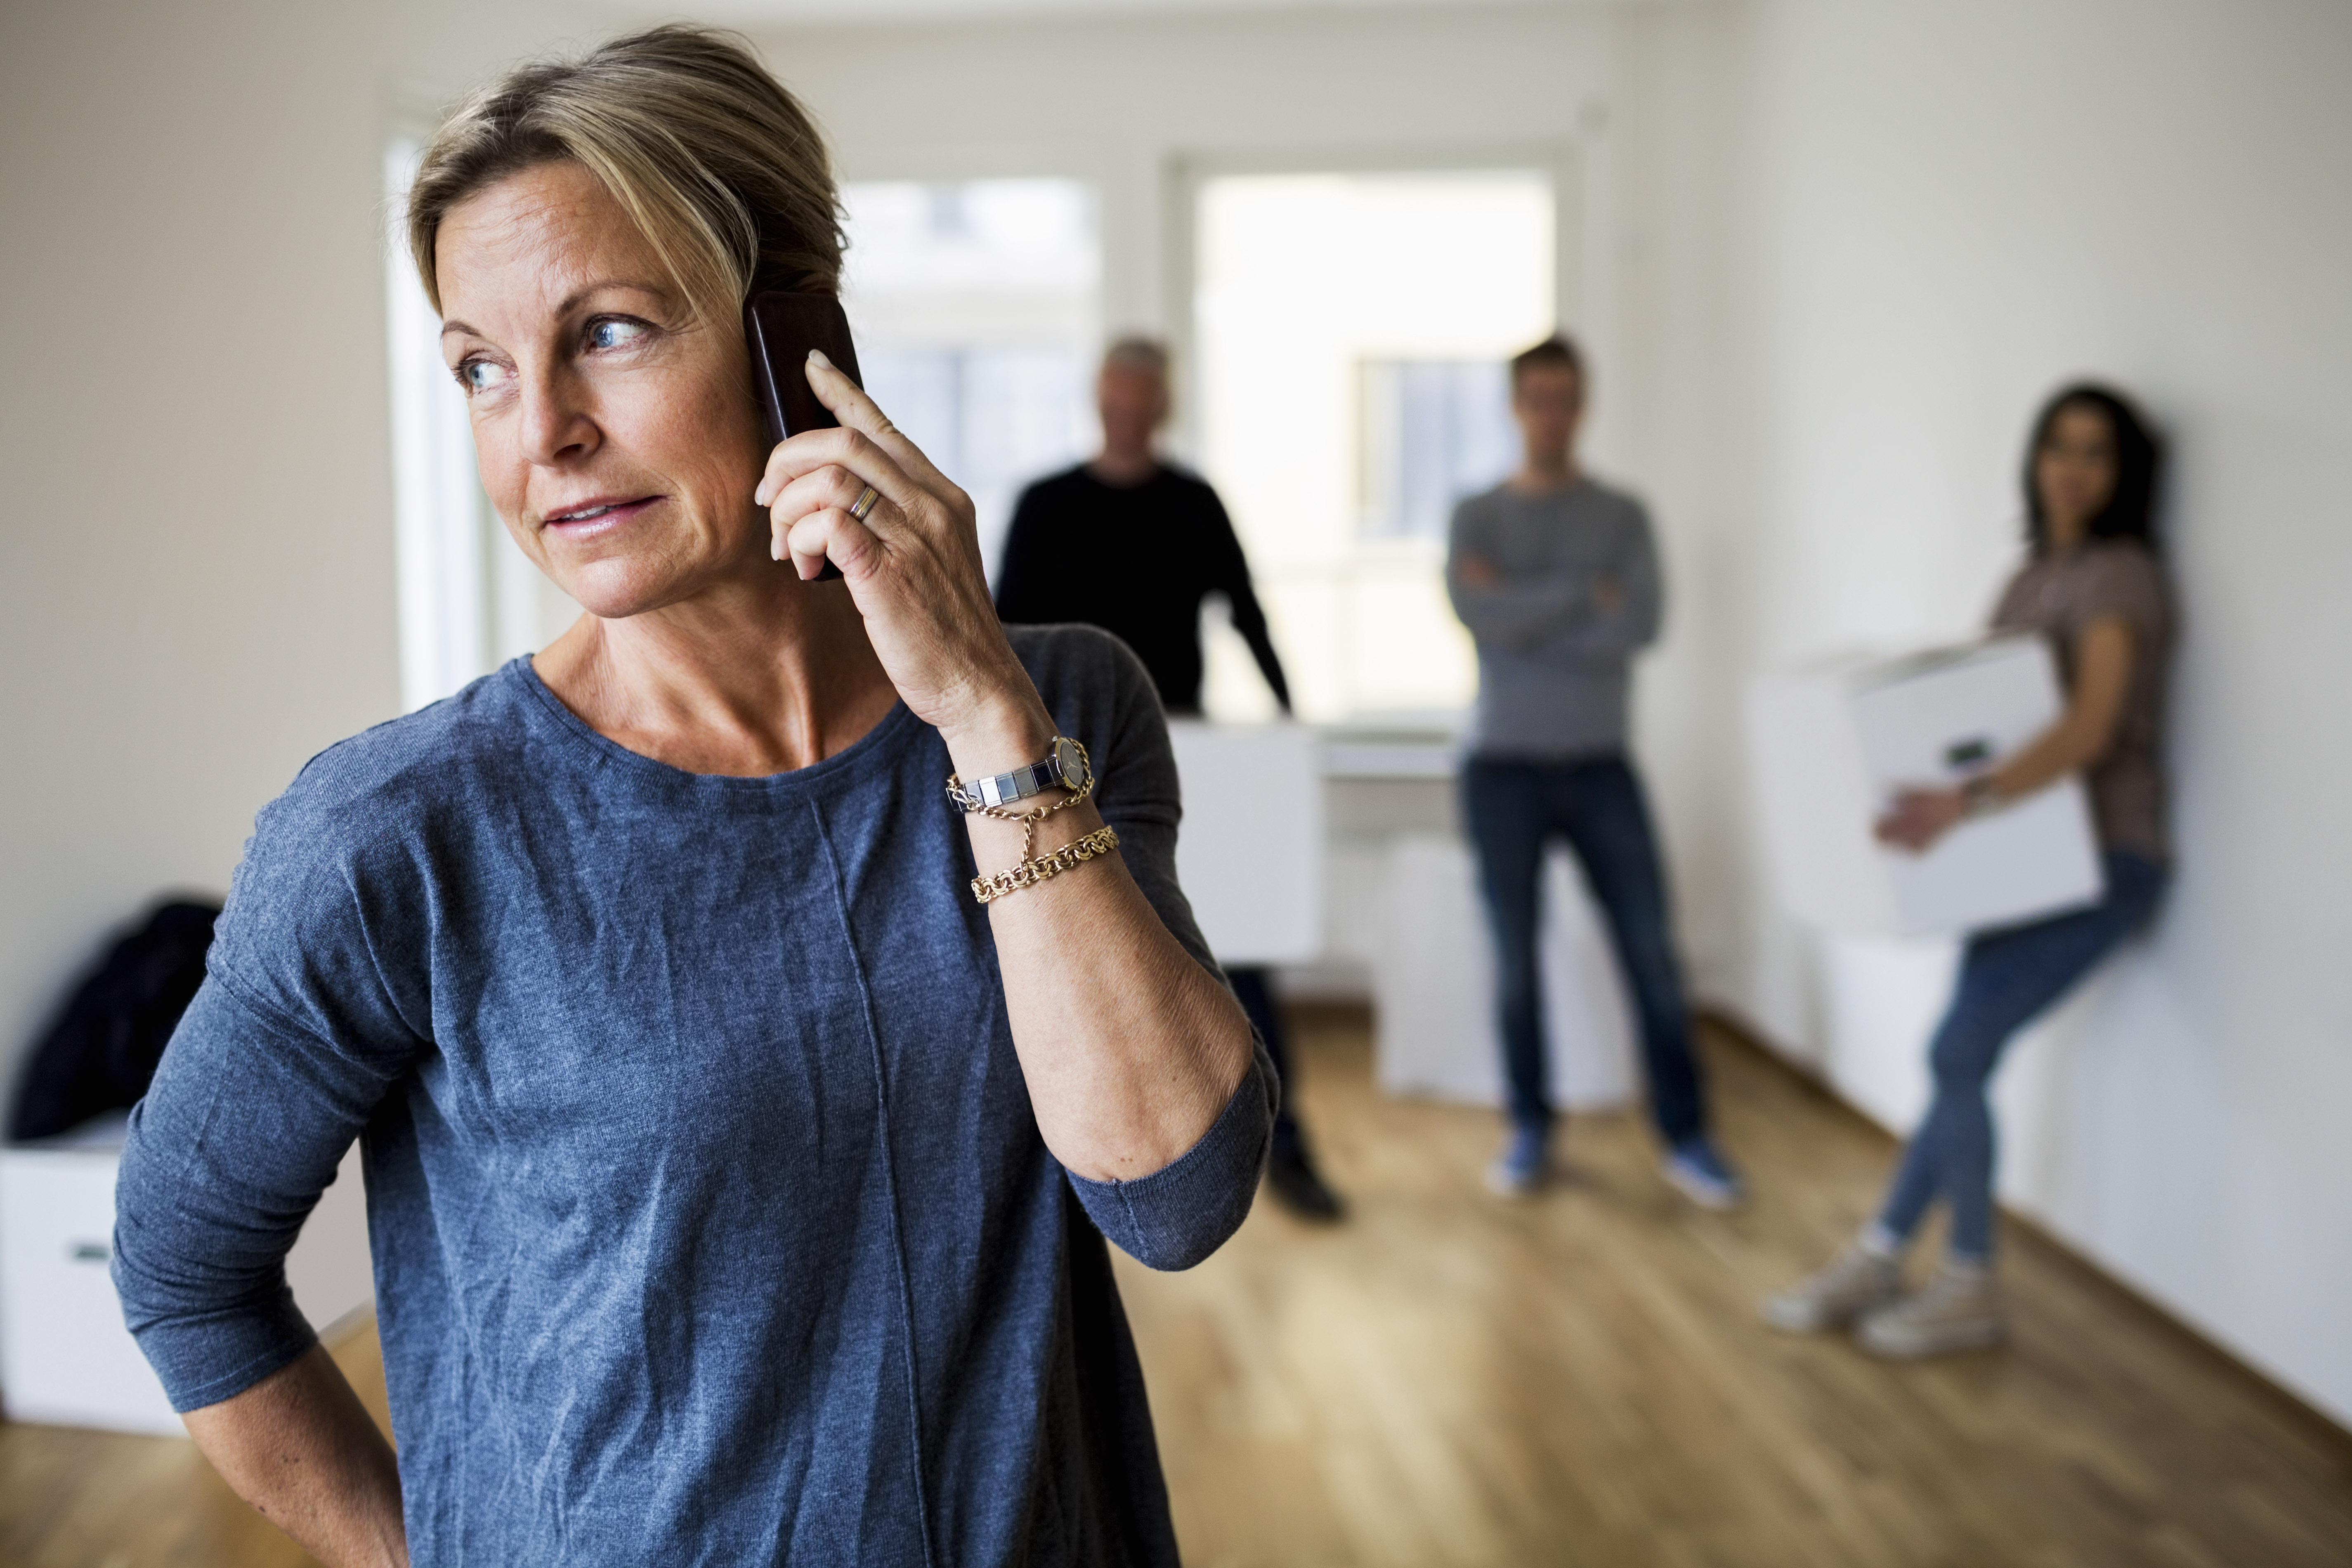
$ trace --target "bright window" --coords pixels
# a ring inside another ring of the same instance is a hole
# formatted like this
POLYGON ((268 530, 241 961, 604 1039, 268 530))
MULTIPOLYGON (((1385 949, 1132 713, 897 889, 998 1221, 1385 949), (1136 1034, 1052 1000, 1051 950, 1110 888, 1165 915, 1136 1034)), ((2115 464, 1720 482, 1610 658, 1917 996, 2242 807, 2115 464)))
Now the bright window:
MULTIPOLYGON (((1474 650, 1445 601, 1442 573, 1444 525, 1455 500, 1499 480, 1515 460, 1501 368, 1510 355, 1552 331, 1558 312, 1553 183, 1538 169, 1488 172, 1216 175, 1198 186, 1194 299, 1200 459, 1229 506, 1250 557, 1301 716, 1317 720, 1458 711, 1475 695, 1474 650)), ((1268 710, 1262 685, 1237 639, 1221 636, 1211 644, 1206 700, 1213 714, 1241 719, 1268 710)))
MULTIPOLYGON (((410 711, 448 696, 508 659, 543 647, 581 614, 578 605, 545 578, 511 542, 480 489, 467 409, 442 359, 438 321, 418 279, 398 225, 393 224, 384 257, 393 435, 397 594, 403 709, 410 711)), ((403 137, 387 148, 383 168, 388 213, 401 213, 421 150, 420 141, 403 137)))
POLYGON ((1011 511, 1023 485, 1090 453, 1097 437, 1090 384, 1099 340, 1100 251, 1092 191, 1078 181, 1041 178, 982 180, 953 184, 851 183, 843 186, 849 241, 844 291, 867 390, 936 465, 974 497, 984 558, 993 573, 1011 511))
POLYGON ((1445 539, 1454 505, 1462 496, 1490 485, 1516 464, 1518 444, 1509 408, 1507 363, 1502 360, 1370 360, 1361 362, 1359 403, 1362 484, 1360 518, 1364 538, 1445 539))

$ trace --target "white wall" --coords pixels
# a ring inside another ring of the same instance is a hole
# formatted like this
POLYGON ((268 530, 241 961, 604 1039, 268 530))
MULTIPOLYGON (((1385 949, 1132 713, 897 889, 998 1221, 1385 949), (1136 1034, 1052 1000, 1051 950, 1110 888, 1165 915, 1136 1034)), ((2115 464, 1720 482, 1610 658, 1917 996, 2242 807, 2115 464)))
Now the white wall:
MULTIPOLYGON (((1633 340, 1718 449, 1701 454, 1649 427, 1653 489, 1690 492, 1684 542, 1725 618, 1661 660, 1644 706, 1659 771, 1735 778, 1742 764, 1728 702, 1757 665, 1844 645, 1939 641, 1976 626, 2015 552, 2016 462, 2036 402, 2063 378, 2093 372, 2134 389, 2173 437, 2169 541, 2185 616, 2173 722, 2179 875, 2157 933, 2030 1041, 2003 1074, 2001 1188, 2010 1201, 2334 1415, 2352 1420, 2352 1210, 2345 1205, 2340 1107, 2352 1102, 2352 825, 2341 805, 2352 742, 2340 681, 2352 664, 2352 12, 2339 5, 2144 4, 2130 0, 1915 5, 1790 2, 1646 20, 1631 47, 1655 151, 1627 174, 1683 240, 1717 244, 1730 268, 1690 254, 1660 259, 1633 340), (1714 321, 1712 352, 1676 355, 1670 317, 1687 308, 1714 321), (1696 192, 1720 203, 1713 219, 1688 212, 1696 192)), ((1706 989, 1898 1125, 1922 1102, 1919 1047, 1944 985, 1946 953, 1814 945, 1771 911, 1738 793, 1666 785, 1698 970, 1706 989)))
MULTIPOLYGON (((382 152, 392 134, 506 59, 618 27, 623 8, 535 4, 321 7, 269 1, 100 4, 0 9, 0 288, 23 303, 0 366, 0 462, 8 498, 0 584, 0 730, 9 747, 0 813, 0 1084, 70 974, 106 930, 164 889, 224 889, 256 810, 320 746, 398 711, 379 201, 382 152)), ((852 174, 1076 172, 1099 180, 1107 195, 1107 317, 1120 325, 1163 323, 1167 160, 1197 150, 1573 144, 1579 113, 1606 92, 1609 27, 1578 9, 1453 6, 1444 17, 1408 12, 1053 20, 824 30, 770 39, 775 64, 825 118, 852 174), (1482 86, 1422 97, 1430 80, 1482 86)), ((1608 200, 1605 169, 1588 199, 1608 200)))
MULTIPOLYGON (((1894 1110, 1931 977, 1899 977, 1825 1026, 1821 954, 1770 910, 1737 788, 1739 682, 1757 665, 1825 644, 1952 637, 1978 618, 2009 551, 2016 447, 2033 402, 2059 376, 2093 369, 2137 388, 2175 435, 2175 552, 2188 613, 2177 720, 2182 873, 2160 933, 2012 1066, 2007 1190, 2070 1239, 2340 1417, 2352 1416, 2352 1222, 2333 1154, 2352 1079, 2345 819, 2347 619, 2328 602, 2347 578, 2352 269, 2352 13, 2332 4, 1727 2, 1717 5, 1391 7, 770 31, 771 58, 820 110, 854 174, 1079 172, 1104 184, 1111 321, 1170 326, 1168 168, 1180 154, 1561 144, 1581 168, 1581 251, 1571 310, 1601 366, 1595 455, 1656 503, 1675 589, 1667 640, 1643 677, 1641 742, 1666 819, 1701 986, 1894 1110)), ((614 26, 614 10, 433 1, 362 10, 251 0, 194 7, 147 2, 0 9, 0 285, 19 306, 0 366, 0 461, 8 500, 0 578, 0 1068, 102 927, 163 886, 224 887, 252 816, 314 749, 397 710, 377 181, 383 142, 412 112, 508 58, 614 26)))
POLYGON ((403 113, 520 50, 587 27, 572 11, 510 5, 486 22, 454 2, 361 10, 292 4, 101 4, 0 7, 0 293, 14 303, 0 363, 0 1083, 13 1083, 20 1051, 100 934, 164 889, 225 889, 254 814, 322 745, 397 711, 383 274, 378 249, 382 151, 403 113))
MULTIPOLYGON (((1449 4, 1427 7, 1270 7, 1263 13, 1057 16, 880 26, 803 26, 758 34, 772 65, 814 109, 835 140, 845 177, 959 178, 1001 173, 1061 173, 1094 180, 1104 195, 1105 324, 1183 333, 1189 323, 1173 263, 1185 241, 1178 205, 1180 163, 1263 160, 1269 169, 1376 166, 1390 153, 1410 165, 1457 153, 1467 163, 1546 153, 1567 163, 1580 185, 1588 231, 1607 221, 1618 184, 1605 131, 1616 68, 1616 24, 1608 7, 1449 4)), ((1569 314, 1607 334, 1615 275, 1608 247, 1595 241, 1570 263, 1569 314)))

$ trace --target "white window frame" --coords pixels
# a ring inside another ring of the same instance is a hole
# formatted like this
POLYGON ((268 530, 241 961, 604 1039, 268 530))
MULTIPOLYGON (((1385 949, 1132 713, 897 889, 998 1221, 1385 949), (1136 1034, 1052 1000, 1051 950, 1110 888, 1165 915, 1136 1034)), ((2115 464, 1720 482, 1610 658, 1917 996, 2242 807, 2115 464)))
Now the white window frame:
MULTIPOLYGON (((1184 367, 1198 365, 1199 213, 1202 188, 1214 180, 1233 176, 1472 174, 1488 172, 1537 172, 1549 178, 1553 200, 1553 321, 1561 331, 1584 336, 1583 173, 1581 150, 1572 142, 1543 141, 1469 142, 1459 145, 1368 144, 1340 147, 1267 147, 1181 153, 1168 160, 1162 191, 1163 316, 1180 362, 1169 438, 1174 449, 1202 453, 1201 376, 1182 374, 1184 367)), ((1370 566, 1423 555, 1444 547, 1418 538, 1372 539, 1359 535, 1351 561, 1370 566)), ((1459 714, 1441 718, 1445 726, 1460 722, 1459 714)), ((1419 718, 1437 723, 1442 716, 1433 711, 1419 718)), ((1359 713, 1347 722, 1381 717, 1359 713)), ((1207 648, 1213 666, 1222 652, 1207 648)))
POLYGON ((453 694, 509 658, 537 649, 578 610, 509 539, 481 488, 467 410, 442 360, 436 318, 415 275, 402 221, 405 195, 426 135, 410 131, 392 136, 383 154, 384 268, 402 705, 409 712, 453 694))

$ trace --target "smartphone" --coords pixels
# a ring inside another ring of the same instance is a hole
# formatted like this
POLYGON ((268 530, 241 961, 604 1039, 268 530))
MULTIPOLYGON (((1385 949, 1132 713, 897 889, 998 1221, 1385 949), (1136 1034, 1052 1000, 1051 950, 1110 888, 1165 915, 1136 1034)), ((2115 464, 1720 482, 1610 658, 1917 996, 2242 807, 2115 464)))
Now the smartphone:
MULTIPOLYGON (((805 363, 811 349, 821 350, 836 368, 863 386, 845 312, 837 297, 826 294, 772 290, 753 293, 744 303, 744 324, 757 392, 772 446, 803 431, 838 427, 839 421, 816 397, 808 382, 805 363)), ((839 579, 840 570, 828 560, 817 580, 839 579)))

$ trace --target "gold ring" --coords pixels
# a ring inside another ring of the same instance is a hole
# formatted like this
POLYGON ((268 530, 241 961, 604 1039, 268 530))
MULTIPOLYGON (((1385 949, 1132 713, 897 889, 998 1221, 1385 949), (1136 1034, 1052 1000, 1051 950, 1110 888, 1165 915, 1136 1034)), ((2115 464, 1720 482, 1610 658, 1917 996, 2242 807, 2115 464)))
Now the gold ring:
POLYGON ((877 491, 872 486, 867 486, 849 510, 849 515, 861 522, 866 520, 880 498, 877 491))

